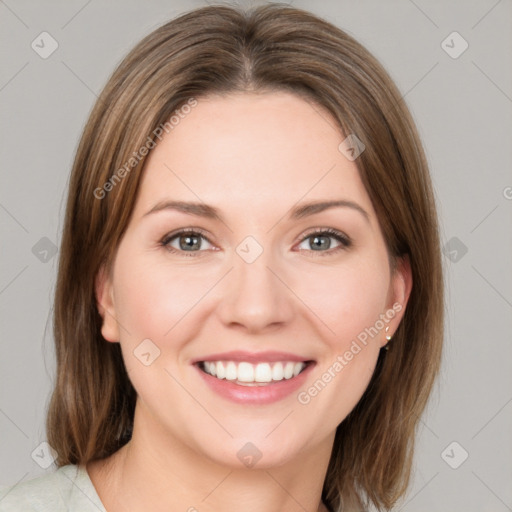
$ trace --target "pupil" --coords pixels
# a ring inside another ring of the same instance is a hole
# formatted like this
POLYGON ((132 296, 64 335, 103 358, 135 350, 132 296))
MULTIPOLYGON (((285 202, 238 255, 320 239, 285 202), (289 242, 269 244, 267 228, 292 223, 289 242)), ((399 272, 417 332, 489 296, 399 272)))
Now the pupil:
POLYGON ((180 248, 183 249, 187 249, 193 248, 198 249, 200 245, 198 241, 200 237, 194 236, 182 236, 180 239, 180 248), (183 239, 186 242, 182 243, 183 239))
MULTIPOLYGON (((180 248, 185 249, 199 249, 200 245, 199 241, 199 237, 195 236, 182 236, 180 239, 180 248)), ((313 238, 313 249, 328 249, 330 245, 330 238, 324 235, 320 236, 316 235, 313 238)))
POLYGON ((320 236, 317 235, 313 237, 313 247, 320 248, 329 248, 330 244, 330 238, 324 235, 320 236), (319 244, 320 245, 314 245, 317 244, 319 240, 321 240, 319 244))

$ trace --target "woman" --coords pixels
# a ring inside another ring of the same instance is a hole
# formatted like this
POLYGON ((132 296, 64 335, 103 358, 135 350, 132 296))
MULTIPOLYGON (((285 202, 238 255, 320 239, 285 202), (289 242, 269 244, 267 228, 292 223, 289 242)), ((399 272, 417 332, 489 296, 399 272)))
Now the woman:
POLYGON ((442 342, 443 288, 436 212, 427 164, 412 118, 388 74, 368 51, 343 31, 303 10, 268 4, 247 13, 228 7, 205 7, 185 14, 154 31, 135 47, 114 72, 94 107, 78 148, 70 184, 55 300, 54 329, 58 369, 47 421, 48 441, 55 451, 58 471, 4 491, 0 510, 48 510, 339 511, 391 508, 407 489, 414 447, 414 432, 439 370, 442 342))

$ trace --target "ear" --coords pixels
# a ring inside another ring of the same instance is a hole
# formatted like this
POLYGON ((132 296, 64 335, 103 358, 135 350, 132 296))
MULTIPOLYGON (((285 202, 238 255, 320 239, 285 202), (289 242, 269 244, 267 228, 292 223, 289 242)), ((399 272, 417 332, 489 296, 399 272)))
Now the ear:
POLYGON ((395 333, 405 312, 407 304, 412 288, 413 283, 412 278, 412 273, 408 254, 398 258, 394 272, 391 277, 390 289, 389 291, 387 308, 385 314, 390 320, 387 324, 388 330, 382 338, 381 346, 386 345, 388 341, 385 336, 393 336, 395 333))
POLYGON ((118 325, 116 319, 114 298, 113 293, 112 280, 104 265, 102 265, 95 279, 95 293, 98 311, 103 320, 101 330, 102 335, 107 341, 114 342, 118 342, 120 338, 118 325))

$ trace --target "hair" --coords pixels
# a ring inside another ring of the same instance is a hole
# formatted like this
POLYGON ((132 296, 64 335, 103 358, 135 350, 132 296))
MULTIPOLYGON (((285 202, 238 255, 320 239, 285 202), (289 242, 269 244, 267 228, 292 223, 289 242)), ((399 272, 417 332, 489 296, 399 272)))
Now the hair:
POLYGON ((381 350, 372 379, 357 405, 338 427, 321 497, 334 510, 363 509, 372 503, 379 510, 391 508, 407 491, 412 467, 416 429, 439 371, 442 351, 444 296, 437 214, 428 165, 413 119, 395 84, 380 63, 361 44, 339 28, 303 10, 272 3, 246 11, 228 6, 210 6, 190 11, 156 29, 135 46, 114 71, 93 108, 76 151, 69 187, 55 294, 53 326, 56 347, 57 373, 47 417, 47 439, 57 454, 56 465, 81 464, 111 455, 130 439, 137 395, 128 377, 118 343, 107 343, 101 335, 102 318, 98 312, 94 282, 102 266, 111 272, 114 255, 134 209, 146 155, 130 160, 143 145, 157 142, 158 127, 167 123, 175 111, 194 99, 238 93, 283 91, 298 95, 330 112, 344 137, 354 133, 367 147, 355 162, 377 214, 391 261, 406 256, 410 261, 413 284, 407 307, 388 351, 381 350), (116 175, 131 160, 129 176, 115 181, 116 175), (112 183, 108 194, 96 192, 107 183, 112 183))

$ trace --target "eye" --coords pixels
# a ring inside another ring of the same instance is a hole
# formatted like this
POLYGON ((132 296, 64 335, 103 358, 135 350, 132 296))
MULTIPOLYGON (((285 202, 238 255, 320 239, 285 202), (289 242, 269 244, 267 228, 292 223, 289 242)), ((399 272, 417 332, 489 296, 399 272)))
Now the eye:
POLYGON ((195 254, 185 254, 188 253, 196 253, 205 250, 202 246, 204 241, 211 245, 210 242, 202 230, 194 228, 171 233, 165 236, 160 243, 164 247, 171 252, 176 253, 181 253, 187 256, 192 256, 195 254))
POLYGON ((320 256, 329 255, 340 251, 346 249, 352 245, 350 238, 342 232, 329 228, 325 228, 320 230, 316 230, 308 233, 302 240, 301 245, 307 243, 312 248, 302 248, 299 246, 300 251, 306 250, 315 253, 315 256, 320 256), (332 247, 331 239, 334 239, 338 245, 333 248, 332 247))
MULTIPOLYGON (((309 243, 309 248, 299 247, 299 251, 307 251, 313 253, 317 256, 331 255, 341 250, 346 249, 352 245, 350 238, 342 232, 329 228, 317 229, 318 229, 308 232, 299 244, 309 243), (332 247, 332 238, 336 241, 337 245, 332 247)), ((168 234, 161 240, 160 245, 166 248, 169 252, 187 256, 195 256, 199 253, 212 248, 203 248, 203 242, 212 245, 205 233, 199 228, 189 228, 168 234)))

